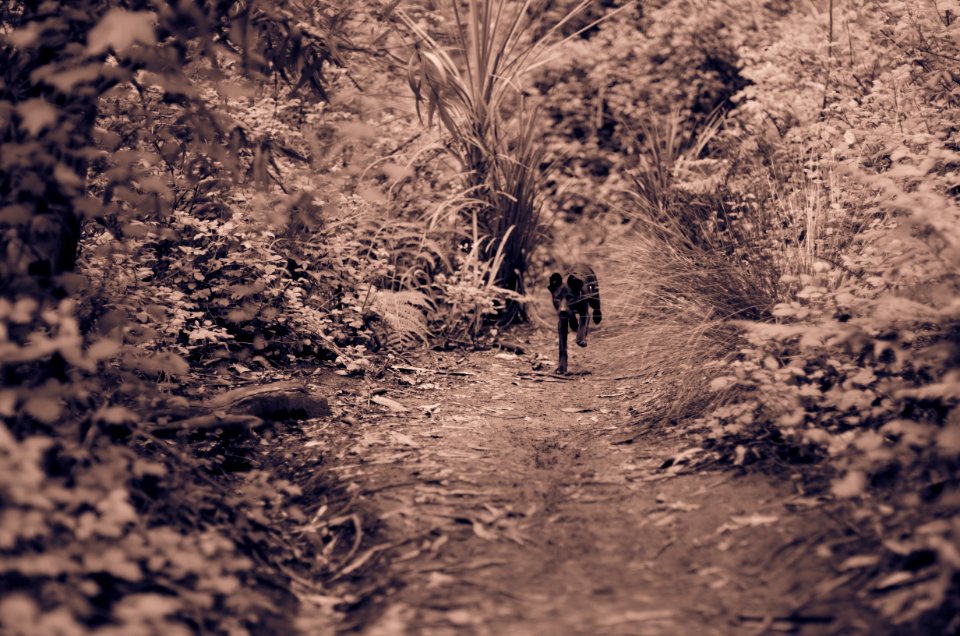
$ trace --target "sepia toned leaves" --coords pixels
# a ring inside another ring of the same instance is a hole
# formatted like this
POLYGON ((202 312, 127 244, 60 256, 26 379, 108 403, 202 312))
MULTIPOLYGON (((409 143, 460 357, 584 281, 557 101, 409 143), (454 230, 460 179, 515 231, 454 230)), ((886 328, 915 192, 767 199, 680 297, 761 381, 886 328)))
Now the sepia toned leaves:
POLYGON ((111 8, 90 31, 87 37, 86 54, 91 55, 98 55, 108 50, 121 54, 125 53, 135 44, 142 44, 148 46, 156 44, 156 37, 154 29, 156 19, 154 15, 148 12, 136 12, 118 8, 111 8))
POLYGON ((58 121, 58 111, 56 107, 42 99, 38 98, 31 98, 17 105, 17 112, 20 118, 20 125, 32 136, 37 137, 46 128, 53 126, 58 121))

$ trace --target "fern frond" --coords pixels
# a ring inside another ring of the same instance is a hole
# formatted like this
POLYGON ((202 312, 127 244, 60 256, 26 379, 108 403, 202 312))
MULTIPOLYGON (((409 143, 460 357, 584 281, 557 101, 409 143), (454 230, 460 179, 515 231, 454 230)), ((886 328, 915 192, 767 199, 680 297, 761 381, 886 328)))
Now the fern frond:
POLYGON ((369 306, 371 311, 382 319, 391 332, 388 342, 389 348, 404 348, 428 343, 430 334, 425 312, 434 309, 434 305, 425 294, 412 290, 393 291, 374 290, 369 306))

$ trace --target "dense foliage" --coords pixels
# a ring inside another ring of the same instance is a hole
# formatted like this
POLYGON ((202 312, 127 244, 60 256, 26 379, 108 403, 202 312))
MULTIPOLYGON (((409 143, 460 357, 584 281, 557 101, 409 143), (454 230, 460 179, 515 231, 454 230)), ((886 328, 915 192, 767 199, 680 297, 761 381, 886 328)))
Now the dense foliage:
POLYGON ((783 272, 792 290, 773 309, 777 325, 746 326, 752 345, 733 366, 732 382, 761 391, 736 418, 720 417, 718 423, 753 429, 758 423, 765 434, 827 455, 840 472, 831 489, 837 497, 862 497, 882 528, 877 539, 887 540, 884 561, 903 569, 902 577, 919 577, 925 568, 914 560, 928 554, 939 575, 925 583, 909 586, 878 601, 879 610, 899 623, 912 622, 956 595, 960 560, 959 494, 954 488, 960 463, 960 431, 956 416, 957 316, 955 310, 958 285, 957 236, 957 110, 958 102, 956 6, 894 2, 852 2, 820 15, 793 15, 782 24, 768 63, 746 67, 755 84, 743 97, 743 125, 756 135, 771 135, 770 122, 775 120, 789 152, 805 154, 805 172, 796 176, 808 197, 794 205, 806 215, 806 238, 816 259, 805 271, 783 272), (895 491, 903 511, 893 511, 883 498, 871 499, 872 488, 895 491))
MULTIPOLYGON (((737 71, 727 93, 696 89, 696 97, 712 96, 728 110, 717 128, 682 94, 671 98, 681 109, 665 119, 650 108, 650 123, 640 125, 642 154, 633 172, 633 195, 641 229, 630 257, 653 282, 637 287, 638 320, 660 322, 668 343, 654 360, 667 365, 678 342, 697 351, 688 357, 687 385, 678 396, 678 412, 715 403, 703 420, 702 460, 768 466, 817 463, 822 468, 808 474, 831 477, 830 494, 850 503, 856 523, 878 555, 864 561, 861 583, 871 585, 875 606, 895 624, 948 632, 958 587, 960 532, 956 484, 960 462, 956 410, 957 182, 957 6, 860 0, 744 11, 749 3, 710 3, 725 18, 712 49, 725 55, 737 71), (707 377, 695 370, 698 361, 714 371, 707 377), (732 326, 744 332, 744 339, 733 338, 732 326)), ((697 3, 677 1, 647 13, 661 25, 649 37, 669 31, 679 50, 700 50, 684 27, 697 3)), ((653 66, 638 82, 671 90, 653 66)))
MULTIPOLYGON (((208 308, 221 307, 194 261, 168 259, 172 251, 205 262, 265 249, 264 232, 249 228, 247 245, 223 239, 218 254, 208 253, 210 230, 225 229, 226 192, 236 183, 265 181, 283 147, 270 138, 253 138, 243 123, 216 109, 216 102, 251 94, 261 78, 279 74, 293 89, 323 95, 329 67, 341 65, 335 13, 295 15, 270 3, 45 2, 5 3, 0 11, 2 175, 0 182, 0 285, 0 360, 3 376, 0 457, 2 515, 0 624, 9 633, 82 633, 91 628, 118 633, 197 630, 241 633, 253 627, 289 623, 279 608, 291 600, 264 597, 259 581, 272 570, 261 561, 287 558, 283 530, 267 528, 261 511, 295 493, 273 478, 252 485, 248 503, 232 502, 211 475, 221 473, 217 460, 194 457, 190 442, 210 444, 199 431, 175 445, 156 436, 183 412, 184 402, 158 390, 158 383, 176 383, 188 373, 191 348, 221 328, 208 308), (76 268, 81 251, 90 269, 80 276, 76 268)), ((276 263, 275 252, 258 265, 265 271, 276 263)))

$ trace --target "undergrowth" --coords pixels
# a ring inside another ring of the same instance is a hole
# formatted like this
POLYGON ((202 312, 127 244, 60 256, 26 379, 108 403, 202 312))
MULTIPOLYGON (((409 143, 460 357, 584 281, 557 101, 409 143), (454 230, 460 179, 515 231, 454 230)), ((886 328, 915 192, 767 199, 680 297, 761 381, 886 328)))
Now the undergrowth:
POLYGON ((525 3, 513 3, 502 0, 470 0, 463 8, 456 1, 449 4, 453 20, 435 36, 402 10, 397 13, 400 23, 413 40, 413 51, 408 64, 408 77, 419 117, 425 107, 427 126, 431 128, 435 114, 447 135, 445 145, 457 162, 462 187, 444 204, 457 210, 462 225, 473 228, 466 238, 482 263, 498 261, 487 284, 506 291, 497 318, 502 325, 526 319, 525 279, 533 254, 543 234, 542 192, 547 170, 546 148, 540 136, 543 128, 542 112, 524 97, 530 73, 565 39, 559 36, 561 29, 584 11, 589 3, 580 1, 558 17, 555 23, 544 25, 541 16, 525 3), (454 43, 448 53, 446 42, 454 43))
MULTIPOLYGON (((662 349, 695 347, 698 353, 680 354, 676 364, 655 350, 648 353, 669 374, 675 370, 690 387, 681 403, 702 407, 699 463, 783 468, 803 466, 812 493, 844 503, 869 557, 857 561, 855 576, 864 588, 863 598, 900 630, 956 631, 960 574, 960 437, 957 382, 958 207, 957 78, 949 68, 956 58, 956 6, 859 0, 842 4, 786 9, 782 20, 756 23, 749 42, 727 32, 737 49, 739 73, 753 83, 734 92, 720 130, 684 113, 664 123, 653 113, 642 133, 633 197, 641 220, 628 258, 633 260, 637 314, 632 325, 665 339, 662 349), (697 160, 714 180, 713 184, 685 168, 697 160)), ((676 11, 688 3, 667 3, 662 11, 676 11)))

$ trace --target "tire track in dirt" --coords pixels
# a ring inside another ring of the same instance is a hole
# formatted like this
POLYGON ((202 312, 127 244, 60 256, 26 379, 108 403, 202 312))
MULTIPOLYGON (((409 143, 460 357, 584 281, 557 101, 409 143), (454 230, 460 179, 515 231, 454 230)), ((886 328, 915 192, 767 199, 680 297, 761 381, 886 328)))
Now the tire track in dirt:
MULTIPOLYGON (((651 426, 631 444, 620 443, 637 424, 629 408, 657 398, 656 385, 589 374, 562 380, 529 373, 536 356, 518 357, 489 351, 468 354, 454 366, 469 377, 438 373, 451 357, 432 353, 417 362, 426 371, 402 375, 404 384, 389 388, 388 395, 411 410, 397 413, 365 411, 331 469, 358 494, 357 501, 379 528, 366 567, 358 569, 343 594, 357 585, 378 587, 374 609, 359 617, 358 632, 377 636, 391 634, 704 634, 761 633, 772 626, 803 628, 801 633, 834 633, 839 622, 823 623, 820 615, 790 615, 818 582, 834 576, 827 563, 805 553, 808 538, 822 521, 814 512, 791 504, 797 497, 786 487, 757 476, 737 478, 723 473, 680 475, 658 468, 685 446, 682 433, 651 426)), ((610 347, 595 335, 590 348, 573 352, 570 369, 601 369, 610 347)), ((550 340, 534 335, 530 350, 553 354, 550 340)), ((856 619, 843 623, 845 634, 867 625, 856 619)))

